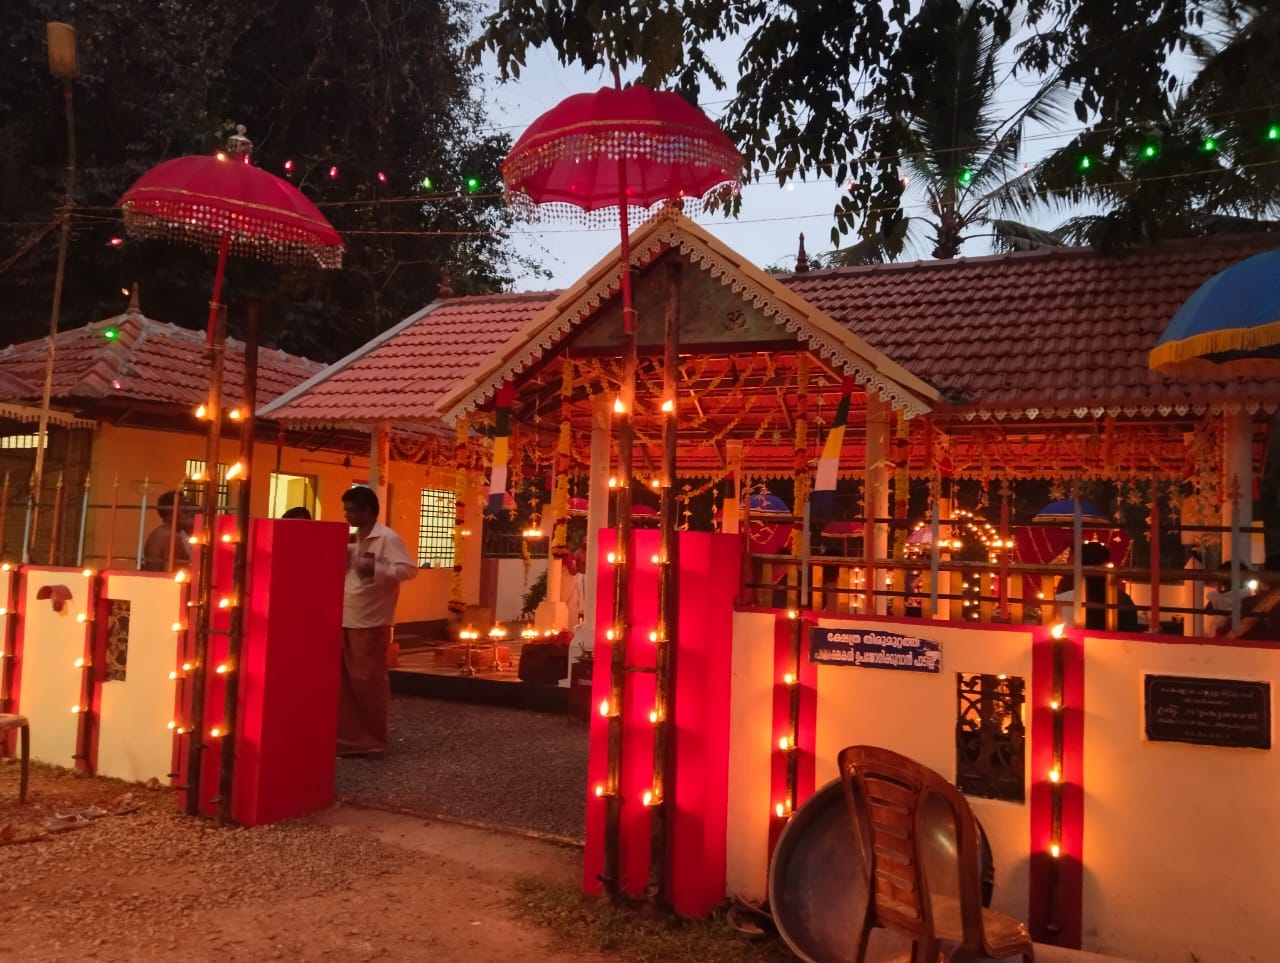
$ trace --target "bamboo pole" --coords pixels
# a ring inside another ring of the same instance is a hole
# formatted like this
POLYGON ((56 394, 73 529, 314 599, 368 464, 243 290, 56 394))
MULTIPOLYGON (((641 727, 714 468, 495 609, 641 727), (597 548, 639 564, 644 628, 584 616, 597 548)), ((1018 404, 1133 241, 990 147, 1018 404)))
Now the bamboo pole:
POLYGON ((663 420, 663 453, 660 477, 660 541, 658 565, 658 625, 656 631, 653 771, 650 822, 650 853, 648 898, 659 907, 667 903, 668 837, 671 808, 668 792, 670 770, 669 743, 674 721, 675 647, 678 641, 678 555, 676 483, 679 420, 678 388, 680 291, 681 264, 672 261, 667 270, 667 291, 664 316, 663 391, 661 409, 663 420))
MULTIPOLYGON (((638 358, 633 304, 627 201, 624 187, 620 187, 621 251, 621 277, 623 324, 623 376, 617 408, 619 483, 616 490, 617 519, 614 576, 614 591, 607 743, 607 796, 605 809, 604 860, 602 881, 606 894, 615 899, 619 891, 621 796, 621 777, 623 742, 624 679, 627 670, 626 651, 630 624, 630 555, 632 538, 631 491, 633 468, 633 426, 638 358)), ((619 159, 619 174, 625 176, 625 159, 619 159)))
MULTIPOLYGON (((207 407, 208 426, 206 442, 205 481, 202 524, 205 543, 201 551, 196 594, 197 625, 190 682, 190 734, 185 809, 189 816, 199 813, 204 744, 204 700, 210 630, 213 569, 212 537, 216 526, 219 446, 220 441, 225 328, 225 309, 211 308, 211 327, 207 349, 211 368, 209 395, 207 407)), ((177 523, 177 504, 172 525, 177 523)))
POLYGON ((222 825, 231 820, 239 717, 239 683, 245 619, 245 601, 248 561, 248 546, 251 506, 252 463, 253 457, 261 301, 255 298, 248 303, 244 349, 243 401, 245 410, 241 420, 240 450, 239 461, 242 467, 241 481, 238 487, 237 521, 232 594, 234 602, 229 629, 225 697, 224 723, 228 734, 223 737, 220 764, 217 820, 222 825))

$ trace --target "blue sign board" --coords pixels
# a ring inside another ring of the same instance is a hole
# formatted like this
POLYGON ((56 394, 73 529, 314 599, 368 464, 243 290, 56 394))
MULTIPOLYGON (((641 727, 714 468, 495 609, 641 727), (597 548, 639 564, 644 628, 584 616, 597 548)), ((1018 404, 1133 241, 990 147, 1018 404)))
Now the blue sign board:
POLYGON ((934 673, 939 673, 941 666, 940 644, 936 641, 899 633, 843 628, 815 627, 810 630, 810 661, 814 663, 934 673))

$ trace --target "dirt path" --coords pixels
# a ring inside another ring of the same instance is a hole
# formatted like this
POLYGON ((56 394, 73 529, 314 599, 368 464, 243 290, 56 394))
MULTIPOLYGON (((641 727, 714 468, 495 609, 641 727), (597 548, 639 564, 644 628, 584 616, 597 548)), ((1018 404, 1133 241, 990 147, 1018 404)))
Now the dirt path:
POLYGON ((0 848, 0 959, 30 961, 95 960, 294 961, 431 960, 584 962, 592 958, 556 952, 546 931, 524 922, 512 902, 514 882, 522 876, 570 882, 580 874, 580 851, 553 844, 432 820, 341 806, 311 819, 259 829, 219 829, 175 813, 172 794, 101 780, 84 780, 50 769, 36 775, 32 803, 18 809, 12 767, 2 766, 0 784, 0 848), (47 834, 45 821, 56 811, 86 810, 92 805, 106 812, 79 828, 47 834))

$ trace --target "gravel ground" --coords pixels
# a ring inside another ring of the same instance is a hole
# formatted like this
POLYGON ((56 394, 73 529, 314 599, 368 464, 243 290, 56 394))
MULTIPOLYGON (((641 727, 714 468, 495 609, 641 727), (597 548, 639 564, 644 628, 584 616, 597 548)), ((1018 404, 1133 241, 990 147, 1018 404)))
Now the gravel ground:
POLYGON ((338 759, 336 795, 354 802, 425 814, 438 814, 580 840, 584 837, 588 738, 586 724, 560 715, 406 696, 394 696, 390 712, 391 747, 384 760, 338 759))
POLYGON ((178 959, 192 963, 259 963, 266 960, 348 963, 371 960, 578 963, 599 957, 560 953, 551 944, 551 935, 525 920, 516 903, 515 879, 533 878, 571 888, 581 876, 581 853, 574 848, 415 817, 340 806, 309 818, 251 829, 214 827, 209 821, 179 815, 173 791, 86 777, 51 767, 34 767, 30 800, 23 806, 16 802, 17 765, 0 761, 0 959, 38 963, 80 960, 143 961, 178 959), (91 820, 75 829, 49 833, 48 819, 71 811, 94 812, 91 820))

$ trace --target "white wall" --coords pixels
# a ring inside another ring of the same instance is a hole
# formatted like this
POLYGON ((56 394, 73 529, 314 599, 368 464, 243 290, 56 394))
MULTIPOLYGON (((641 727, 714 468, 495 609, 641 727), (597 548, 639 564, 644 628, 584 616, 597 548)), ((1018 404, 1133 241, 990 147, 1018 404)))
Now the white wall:
POLYGON ((185 622, 186 614, 184 583, 178 583, 166 574, 113 572, 104 575, 103 597, 130 601, 130 618, 125 679, 101 682, 97 774, 133 781, 144 781, 154 778, 165 782, 172 766, 174 737, 168 726, 175 713, 176 685, 168 676, 177 664, 178 636, 172 626, 185 622))
MULTIPOLYGON (((820 620, 821 626, 856 626, 859 630, 912 633, 941 644, 941 671, 934 673, 820 664, 817 668, 817 710, 816 781, 820 785, 838 776, 837 752, 854 743, 877 745, 907 755, 954 781, 956 774, 956 672, 1002 674, 1023 677, 1030 698, 1032 634, 1027 631, 961 627, 943 623, 910 626, 895 622, 820 620)), ((1028 899, 1030 712, 1023 712, 1028 741, 1025 804, 968 797, 972 809, 981 821, 991 844, 997 876, 992 907, 1021 919, 1027 917, 1028 899)))
POLYGON ((77 615, 92 615, 90 593, 92 579, 75 570, 31 566, 24 570, 25 588, 21 602, 20 680, 17 711, 29 718, 32 759, 73 769, 81 717, 72 711, 73 706, 83 705, 84 670, 74 665, 76 659, 90 659, 87 642, 92 622, 78 622, 77 615), (63 585, 72 593, 61 612, 54 612, 51 600, 36 600, 40 587, 63 585))
POLYGON ((1280 653, 1277 649, 1087 638, 1085 644, 1085 718, 1084 948, 1159 963, 1276 960, 1280 915, 1275 899, 1280 890, 1280 756, 1276 753, 1273 709, 1271 751, 1147 741, 1144 734, 1143 675, 1163 674, 1271 682, 1273 693, 1280 680, 1280 653))
POLYGON ((547 568, 548 562, 546 558, 533 557, 530 562, 527 572, 522 558, 506 558, 497 560, 495 609, 493 614, 497 622, 510 622, 518 619, 523 605, 523 595, 528 588, 547 568))
MULTIPOLYGON (((840 749, 857 742, 883 746, 915 758, 952 780, 955 776, 956 672, 1019 675, 1031 686, 1031 632, 934 624, 916 628, 893 622, 822 619, 821 626, 858 626, 862 631, 915 632, 941 644, 942 664, 939 674, 823 664, 816 666, 816 706, 815 789, 838 777, 836 757, 840 749)), ((770 797, 775 678, 773 613, 738 612, 734 619, 731 680, 727 891, 751 898, 763 898, 767 876, 768 838, 775 800, 770 797)), ((1025 787, 1028 803, 1010 803, 970 797, 970 803, 989 835, 996 869, 995 909, 1026 919, 1028 904, 1028 877, 1030 770, 1025 787)), ((1023 717, 1030 737, 1030 712, 1023 717)))
POLYGON ((769 828, 775 804, 771 797, 772 712, 774 688, 774 617, 773 613, 735 612, 733 622, 728 778, 726 892, 761 901, 766 896, 769 828))

